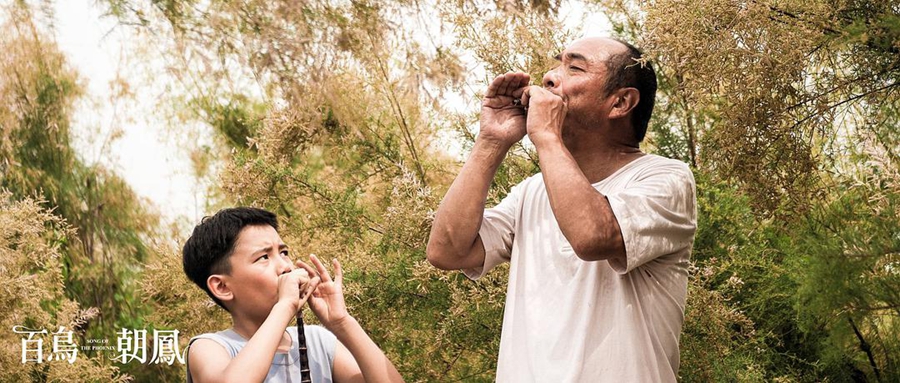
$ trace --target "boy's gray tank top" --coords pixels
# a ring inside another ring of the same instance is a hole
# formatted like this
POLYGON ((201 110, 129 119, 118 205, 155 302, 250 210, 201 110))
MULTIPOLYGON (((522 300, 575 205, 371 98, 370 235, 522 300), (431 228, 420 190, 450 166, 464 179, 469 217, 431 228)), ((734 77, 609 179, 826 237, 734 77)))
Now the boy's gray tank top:
MULTIPOLYGON (((304 327, 307 345, 311 380, 314 383, 332 383, 332 368, 336 345, 336 337, 322 326, 306 325, 304 327)), ((297 383, 301 382, 297 333, 296 327, 292 326, 286 330, 290 335, 292 343, 289 353, 276 353, 264 382, 269 383, 297 383)), ((185 357, 185 362, 189 359, 190 344, 199 339, 210 339, 220 344, 225 348, 233 359, 248 342, 231 329, 219 332, 203 334, 192 338, 189 343, 188 353, 185 357)), ((187 383, 193 383, 190 373, 190 369, 186 362, 187 369, 187 383)))

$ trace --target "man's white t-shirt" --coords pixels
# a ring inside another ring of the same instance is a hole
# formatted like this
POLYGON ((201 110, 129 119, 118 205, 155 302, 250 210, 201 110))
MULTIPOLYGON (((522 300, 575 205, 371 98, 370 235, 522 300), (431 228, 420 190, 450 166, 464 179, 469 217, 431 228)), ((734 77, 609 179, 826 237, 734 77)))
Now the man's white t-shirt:
POLYGON ((541 174, 534 175, 513 188, 501 203, 485 212, 480 234, 486 251, 484 267, 464 270, 468 278, 477 279, 502 262, 511 261, 497 372, 497 382, 675 382, 679 365, 679 339, 683 321, 688 275, 688 263, 696 228, 695 183, 690 169, 682 162, 654 155, 644 155, 593 186, 608 199, 622 232, 626 250, 627 264, 614 265, 607 261, 587 262, 578 258, 562 233, 553 214, 541 174))

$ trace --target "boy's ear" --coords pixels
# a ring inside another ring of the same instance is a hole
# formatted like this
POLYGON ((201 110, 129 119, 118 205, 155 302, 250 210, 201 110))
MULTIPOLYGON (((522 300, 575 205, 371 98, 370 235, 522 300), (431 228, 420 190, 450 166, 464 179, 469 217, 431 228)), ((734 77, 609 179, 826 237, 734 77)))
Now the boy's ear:
POLYGON ((213 274, 208 277, 207 282, 207 286, 212 294, 218 299, 223 302, 231 301, 234 297, 233 292, 227 282, 226 276, 218 274, 213 274))

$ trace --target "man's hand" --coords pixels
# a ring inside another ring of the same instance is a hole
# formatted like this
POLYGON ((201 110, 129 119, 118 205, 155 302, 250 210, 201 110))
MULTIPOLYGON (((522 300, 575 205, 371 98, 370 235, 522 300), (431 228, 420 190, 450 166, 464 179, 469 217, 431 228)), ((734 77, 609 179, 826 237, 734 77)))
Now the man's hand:
POLYGON ((325 327, 335 333, 336 331, 335 327, 343 325, 346 320, 350 317, 346 307, 342 289, 343 273, 339 262, 335 258, 332 263, 335 275, 333 280, 328 272, 317 256, 311 254, 310 259, 316 269, 301 261, 297 261, 305 270, 311 274, 318 273, 321 282, 313 292, 309 302, 310 308, 325 327))
MULTIPOLYGON (((288 273, 283 274, 278 277, 278 302, 287 304, 292 308, 293 312, 298 312, 307 301, 320 282, 320 277, 317 276, 311 279, 308 271, 303 268, 297 268, 288 273)), ((302 262, 298 261, 296 266, 301 267, 302 262)))
POLYGON ((523 107, 513 102, 520 99, 530 80, 529 75, 521 72, 510 72, 495 78, 489 86, 482 103, 479 139, 483 139, 508 148, 523 138, 526 133, 525 124, 525 111, 523 107))
POLYGON ((530 139, 536 146, 543 140, 558 140, 562 138, 562 128, 567 112, 567 106, 564 99, 549 91, 538 86, 530 86, 524 90, 521 103, 528 107, 526 129, 530 139))

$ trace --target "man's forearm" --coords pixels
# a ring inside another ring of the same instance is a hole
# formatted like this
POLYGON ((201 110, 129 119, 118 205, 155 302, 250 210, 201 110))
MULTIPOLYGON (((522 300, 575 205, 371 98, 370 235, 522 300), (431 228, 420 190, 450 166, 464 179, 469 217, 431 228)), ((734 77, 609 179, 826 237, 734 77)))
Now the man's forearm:
POLYGON ((535 141, 543 177, 552 209, 561 231, 570 243, 573 249, 580 258, 587 261, 594 261, 624 256, 624 248, 618 224, 606 197, 593 187, 563 143, 561 139, 540 139, 535 141))
POLYGON ((477 140, 468 159, 442 201, 436 213, 427 248, 428 260, 437 267, 447 269, 455 269, 468 267, 458 262, 469 254, 476 240, 483 216, 488 191, 492 180, 500 164, 509 150, 509 146, 485 140, 477 140))

